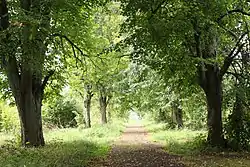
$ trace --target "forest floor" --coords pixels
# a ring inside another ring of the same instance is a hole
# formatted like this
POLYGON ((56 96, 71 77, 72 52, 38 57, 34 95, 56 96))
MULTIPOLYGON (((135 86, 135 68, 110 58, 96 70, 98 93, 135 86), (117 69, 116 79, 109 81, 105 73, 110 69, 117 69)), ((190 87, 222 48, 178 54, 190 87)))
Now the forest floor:
POLYGON ((179 156, 167 154, 164 150, 164 145, 149 140, 149 135, 146 130, 142 125, 138 124, 134 124, 126 127, 124 132, 117 141, 115 141, 108 156, 101 159, 100 158, 94 159, 88 164, 88 167, 184 167, 184 165, 181 161, 181 157, 179 156))

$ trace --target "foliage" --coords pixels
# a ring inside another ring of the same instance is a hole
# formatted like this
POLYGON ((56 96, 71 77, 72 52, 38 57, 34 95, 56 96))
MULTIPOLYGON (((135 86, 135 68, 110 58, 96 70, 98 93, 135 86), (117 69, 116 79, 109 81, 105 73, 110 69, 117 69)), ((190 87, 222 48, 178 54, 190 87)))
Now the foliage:
POLYGON ((199 92, 199 89, 198 89, 190 95, 183 99, 182 106, 184 113, 184 119, 185 127, 196 130, 203 129, 207 128, 206 127, 206 104, 205 104, 206 102, 202 93, 203 92, 199 92))
POLYGON ((188 128, 198 129, 205 128, 206 122, 205 124, 206 117, 205 100, 201 91, 195 87, 191 87, 185 88, 176 86, 176 82, 172 79, 172 81, 163 79, 159 73, 145 64, 130 63, 128 68, 120 72, 119 76, 117 77, 121 77, 115 85, 115 89, 117 92, 114 97, 115 107, 117 111, 121 114, 125 115, 131 110, 133 110, 146 118, 146 117, 150 117, 159 122, 163 122, 168 123, 168 127, 176 127, 176 122, 173 118, 172 114, 175 109, 174 108, 175 105, 183 111, 183 116, 184 126, 188 128))
MULTIPOLYGON (((205 97, 208 108, 207 113, 208 141, 211 145, 224 147, 223 129, 221 116, 222 114, 221 105, 223 97, 221 83, 225 78, 225 73, 233 73, 238 78, 242 73, 241 69, 244 63, 249 64, 248 58, 249 43, 248 39, 249 9, 249 5, 248 1, 201 1, 163 1, 159 0, 153 1, 144 1, 122 0, 123 13, 127 18, 123 25, 124 32, 130 34, 125 43, 133 48, 132 57, 135 61, 148 66, 158 72, 165 82, 174 85, 178 91, 177 95, 182 94, 182 89, 188 87, 189 91, 199 87, 205 92, 201 95, 205 97)), ((200 111, 204 107, 196 106, 200 111)), ((244 83, 248 80, 243 76, 244 83)), ((202 127, 201 123, 198 127, 202 127)))
POLYGON ((83 115, 81 113, 82 110, 79 107, 74 99, 70 99, 66 97, 58 97, 54 102, 49 104, 45 107, 44 108, 44 121, 48 124, 54 125, 54 126, 66 128, 69 127, 76 127, 79 120, 79 115, 83 115), (75 118, 78 117, 78 120, 75 118))
POLYGON ((1 102, 0 105, 0 131, 10 133, 15 134, 19 133, 20 129, 20 124, 16 107, 11 107, 3 102, 1 102))
POLYGON ((231 148, 235 150, 250 150, 250 121, 249 123, 250 118, 249 114, 245 115, 239 120, 234 120, 231 115, 230 115, 226 124, 225 133, 226 136, 228 140, 228 144, 230 147, 231 148))
POLYGON ((233 149, 236 150, 249 150, 250 148, 250 123, 249 102, 249 75, 247 71, 248 69, 248 64, 244 63, 240 69, 238 69, 240 73, 244 74, 244 77, 237 77, 237 75, 232 78, 230 78, 226 81, 230 82, 234 82, 234 84, 230 86, 227 86, 226 98, 225 105, 227 105, 228 110, 229 110, 225 125, 225 135, 228 141, 228 146, 233 149))

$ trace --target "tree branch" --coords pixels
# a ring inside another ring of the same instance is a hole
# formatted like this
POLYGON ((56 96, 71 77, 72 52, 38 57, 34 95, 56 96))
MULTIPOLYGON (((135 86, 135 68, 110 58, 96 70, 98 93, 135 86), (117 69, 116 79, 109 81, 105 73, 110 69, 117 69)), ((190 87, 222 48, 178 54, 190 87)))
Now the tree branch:
POLYGON ((107 100, 106 104, 109 104, 112 97, 112 95, 108 95, 110 96, 107 96, 107 100))
POLYGON ((83 97, 84 99, 84 95, 85 94, 81 93, 81 91, 76 90, 76 92, 78 92, 82 99, 83 97))
MULTIPOLYGON (((59 34, 60 33, 56 33, 54 34, 53 34, 50 36, 63 38, 68 42, 69 42, 72 47, 73 48, 79 51, 81 54, 83 56, 90 57, 82 51, 78 46, 65 35, 59 34)), ((74 54, 75 56, 75 52, 73 49, 74 54)))
POLYGON ((230 34, 233 38, 237 40, 238 36, 231 30, 228 29, 219 23, 218 22, 219 27, 220 27, 225 31, 230 34))
POLYGON ((250 13, 248 13, 244 11, 241 9, 233 9, 235 10, 231 10, 224 14, 220 16, 217 20, 217 22, 219 22, 225 17, 231 14, 239 13, 243 15, 250 16, 250 13))
POLYGON ((219 75, 221 79, 222 79, 222 78, 227 71, 231 64, 233 60, 241 51, 241 50, 245 44, 246 43, 241 44, 241 40, 244 38, 247 33, 247 32, 243 34, 242 35, 237 42, 235 46, 229 54, 225 59, 219 75))
MULTIPOLYGON (((80 47, 79 47, 65 35, 59 34, 60 33, 56 33, 51 35, 53 37, 60 37, 61 40, 62 38, 66 40, 71 45, 73 54, 76 60, 76 66, 77 68, 77 63, 78 61, 82 63, 81 64, 83 63, 81 59, 77 56, 76 51, 76 50, 79 51, 82 56, 87 57, 88 57, 90 61, 91 61, 94 66, 100 69, 90 57, 90 56, 84 53, 80 47)), ((98 56, 107 52, 107 48, 105 49, 101 52, 96 55, 98 56)))
POLYGON ((17 98, 18 97, 20 92, 18 91, 20 88, 20 76, 18 70, 18 66, 17 61, 15 56, 10 56, 7 62, 6 63, 5 69, 7 74, 9 84, 15 98, 17 98))
POLYGON ((42 92, 44 92, 44 90, 49 80, 49 79, 55 72, 56 71, 52 70, 47 73, 49 74, 45 76, 43 81, 41 87, 42 92))

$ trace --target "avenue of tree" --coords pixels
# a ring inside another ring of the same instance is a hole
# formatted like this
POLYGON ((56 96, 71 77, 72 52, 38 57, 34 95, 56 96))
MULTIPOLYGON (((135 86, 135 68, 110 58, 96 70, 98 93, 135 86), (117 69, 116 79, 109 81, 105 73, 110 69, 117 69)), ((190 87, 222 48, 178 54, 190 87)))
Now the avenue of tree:
POLYGON ((189 126, 197 128, 208 128, 207 143, 217 147, 232 147, 232 141, 237 141, 237 147, 242 147, 246 144, 250 144, 249 83, 249 45, 250 3, 246 0, 212 0, 208 1, 200 0, 189 1, 183 0, 122 0, 118 1, 96 0, 81 1, 73 0, 25 0, 15 1, 0 0, 0 27, 1 91, 2 97, 14 102, 18 110, 21 130, 21 141, 23 146, 41 146, 45 145, 43 134, 42 107, 44 103, 48 103, 67 87, 80 98, 83 104, 83 114, 85 128, 91 128, 91 108, 93 99, 98 99, 101 123, 106 124, 113 116, 126 117, 131 109, 137 112, 142 116, 150 116, 159 121, 168 122, 173 127, 183 128, 189 122, 189 126))

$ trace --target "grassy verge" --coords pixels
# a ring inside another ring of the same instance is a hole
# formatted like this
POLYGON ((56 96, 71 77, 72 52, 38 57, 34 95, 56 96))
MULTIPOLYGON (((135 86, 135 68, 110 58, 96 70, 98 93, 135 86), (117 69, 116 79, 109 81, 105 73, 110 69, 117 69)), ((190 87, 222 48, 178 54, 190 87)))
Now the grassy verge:
POLYGON ((166 149, 168 153, 172 154, 181 155, 182 157, 183 163, 190 167, 223 167, 250 167, 250 154, 245 152, 219 152, 215 150, 212 150, 204 145, 203 139, 206 134, 206 131, 194 131, 185 129, 181 130, 169 130, 165 128, 165 124, 158 124, 147 122, 146 121, 145 125, 147 129, 151 135, 151 140, 162 143, 162 144, 166 145, 166 149))
POLYGON ((1 166, 8 167, 63 167, 84 167, 90 159, 94 157, 105 156, 109 150, 109 146, 112 141, 120 135, 123 130, 123 123, 119 122, 120 123, 111 124, 103 126, 95 126, 90 129, 61 129, 45 132, 46 146, 41 148, 30 148, 28 149, 24 148, 16 147, 9 143, 3 141, 8 138, 1 134, 0 143, 0 161, 1 166))

